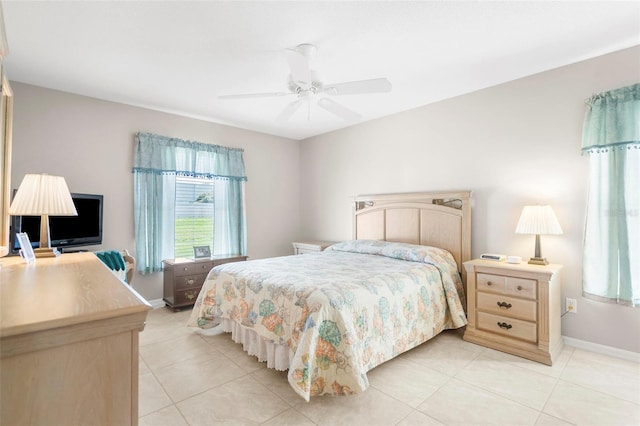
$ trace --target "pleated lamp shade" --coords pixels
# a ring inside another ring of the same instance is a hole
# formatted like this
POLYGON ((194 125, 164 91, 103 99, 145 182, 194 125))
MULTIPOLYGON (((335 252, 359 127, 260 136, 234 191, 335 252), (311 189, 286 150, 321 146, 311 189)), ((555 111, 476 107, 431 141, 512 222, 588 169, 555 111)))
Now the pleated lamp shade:
POLYGON ((36 257, 46 257, 58 255, 50 248, 49 235, 49 223, 48 216, 74 216, 78 214, 64 178, 45 174, 27 174, 21 183, 9 208, 9 214, 15 216, 22 215, 41 216, 40 245, 40 255, 36 249, 36 257))
POLYGON ((558 235, 563 233, 560 225, 551 206, 545 205, 532 205, 530 206, 524 206, 515 232, 519 234, 529 234, 536 235, 535 256, 530 259, 529 263, 543 265, 549 264, 547 260, 541 256, 540 239, 540 235, 558 235))
POLYGON ((521 234, 558 235, 563 233, 560 225, 550 205, 533 205, 524 207, 515 232, 521 234))

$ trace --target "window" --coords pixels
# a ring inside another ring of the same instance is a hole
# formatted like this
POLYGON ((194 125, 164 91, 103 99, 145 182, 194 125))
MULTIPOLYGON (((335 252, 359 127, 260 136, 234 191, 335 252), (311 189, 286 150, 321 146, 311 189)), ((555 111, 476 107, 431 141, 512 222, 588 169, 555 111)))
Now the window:
POLYGON ((244 202, 244 184, 246 180, 243 157, 243 150, 215 145, 189 141, 146 133, 138 133, 135 138, 134 169, 134 222, 137 260, 136 267, 141 274, 162 271, 162 259, 194 256, 193 246, 209 246, 213 255, 231 254, 246 255, 246 232, 244 202))
POLYGON ((213 247, 214 239, 214 181, 210 179, 201 179, 189 177, 176 177, 175 217, 175 243, 174 254, 176 258, 183 257, 193 257, 193 246, 206 246, 213 247))
POLYGON ((583 275, 583 295, 591 299, 633 306, 640 306, 640 84, 595 95, 588 101, 583 132, 583 153, 590 156, 590 183, 584 244, 583 275))

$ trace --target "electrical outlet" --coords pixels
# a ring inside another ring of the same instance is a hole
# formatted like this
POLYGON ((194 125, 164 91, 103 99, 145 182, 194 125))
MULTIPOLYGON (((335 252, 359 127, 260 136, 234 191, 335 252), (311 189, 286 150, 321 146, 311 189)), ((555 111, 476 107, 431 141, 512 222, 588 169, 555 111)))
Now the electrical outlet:
POLYGON ((566 308, 567 312, 576 313, 577 311, 577 300, 575 299, 570 298, 566 298, 566 308))

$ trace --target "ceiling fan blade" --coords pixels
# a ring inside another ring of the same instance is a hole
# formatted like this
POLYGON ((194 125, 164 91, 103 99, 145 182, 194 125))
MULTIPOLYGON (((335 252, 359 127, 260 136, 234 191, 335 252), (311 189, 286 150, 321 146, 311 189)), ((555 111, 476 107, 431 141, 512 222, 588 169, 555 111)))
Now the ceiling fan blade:
POLYGON ((336 102, 331 99, 325 97, 318 100, 318 106, 339 117, 346 121, 357 121, 362 117, 358 113, 336 102))
POLYGON ((292 78, 293 81, 304 89, 308 89, 311 85, 312 81, 312 73, 310 69, 308 59, 297 51, 295 50, 287 49, 287 60, 289 65, 292 78))
POLYGON ((293 114, 297 111, 304 102, 303 100, 299 99, 288 104, 282 112, 276 117, 276 122, 283 122, 289 120, 293 114))
POLYGON ((220 99, 244 99, 255 98, 274 97, 278 97, 295 94, 288 92, 271 92, 267 93, 253 93, 241 94, 223 95, 217 97, 220 99))
POLYGON ((393 87, 387 78, 378 78, 376 79, 362 80, 326 85, 323 91, 331 95, 345 95, 356 94, 379 93, 389 92, 393 87))

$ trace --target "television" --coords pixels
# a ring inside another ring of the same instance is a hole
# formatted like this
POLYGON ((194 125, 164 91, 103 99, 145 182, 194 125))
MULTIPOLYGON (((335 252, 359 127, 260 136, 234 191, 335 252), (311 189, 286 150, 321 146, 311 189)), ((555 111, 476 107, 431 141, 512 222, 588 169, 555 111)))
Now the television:
MULTIPOLYGON (((102 243, 103 223, 103 195, 71 193, 71 197, 78 212, 78 216, 49 216, 50 247, 56 247, 64 251, 69 248, 91 245, 98 245, 102 243)), ((16 237, 16 233, 26 232, 33 248, 38 248, 40 241, 40 216, 12 216, 11 221, 10 243, 12 254, 17 254, 20 248, 16 237)))

